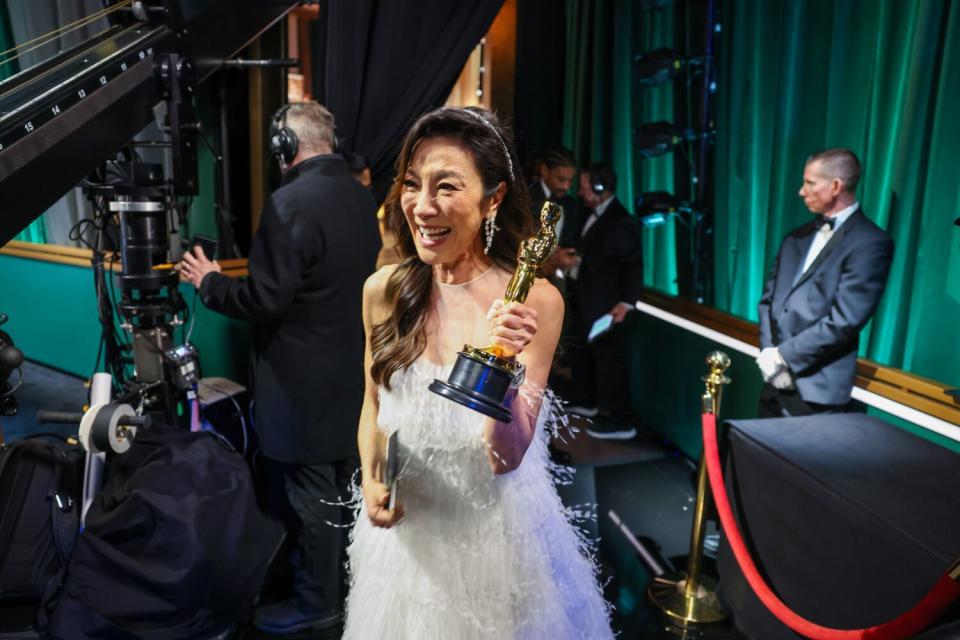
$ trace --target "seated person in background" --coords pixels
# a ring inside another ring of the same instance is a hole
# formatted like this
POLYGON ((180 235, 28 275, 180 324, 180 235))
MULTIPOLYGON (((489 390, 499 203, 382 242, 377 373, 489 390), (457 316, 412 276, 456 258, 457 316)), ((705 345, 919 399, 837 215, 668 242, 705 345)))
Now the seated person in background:
POLYGON ((815 219, 791 231, 782 242, 758 305, 761 353, 756 360, 764 379, 759 408, 759 417, 780 417, 844 411, 848 405, 855 380, 859 332, 874 313, 885 288, 893 253, 893 239, 865 216, 855 194, 862 170, 856 155, 848 149, 831 148, 808 157, 799 194, 815 219))

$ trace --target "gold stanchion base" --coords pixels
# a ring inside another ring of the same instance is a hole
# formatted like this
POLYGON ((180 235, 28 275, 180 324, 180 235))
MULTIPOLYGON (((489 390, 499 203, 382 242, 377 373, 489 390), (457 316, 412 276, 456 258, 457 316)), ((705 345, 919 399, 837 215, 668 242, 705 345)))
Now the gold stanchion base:
POLYGON ((700 575, 697 593, 690 598, 685 595, 686 572, 672 572, 658 578, 654 578, 647 590, 648 596, 670 623, 684 628, 702 625, 716 624, 724 621, 726 617, 716 596, 716 581, 706 576, 700 575))

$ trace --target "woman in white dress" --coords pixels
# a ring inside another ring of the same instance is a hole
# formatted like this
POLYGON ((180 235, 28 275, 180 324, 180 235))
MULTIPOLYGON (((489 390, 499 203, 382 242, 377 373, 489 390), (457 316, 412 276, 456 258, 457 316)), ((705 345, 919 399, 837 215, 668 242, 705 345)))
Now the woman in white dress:
POLYGON ((549 402, 543 393, 563 321, 563 298, 546 280, 537 279, 525 303, 503 306, 501 298, 515 268, 519 243, 536 231, 528 212, 527 194, 509 136, 491 113, 483 110, 441 108, 420 118, 407 135, 398 160, 396 180, 388 198, 388 219, 404 261, 377 271, 365 284, 363 318, 366 331, 366 390, 358 434, 362 473, 363 514, 357 519, 349 551, 351 579, 344 638, 430 640, 611 638, 608 612, 582 538, 570 522, 553 485, 547 450, 549 402), (507 394, 512 423, 497 422, 427 390, 434 378, 446 380, 458 351, 466 344, 482 347, 495 344, 525 365, 525 379, 507 394), (383 477, 386 438, 396 431, 400 466, 393 509, 383 477))

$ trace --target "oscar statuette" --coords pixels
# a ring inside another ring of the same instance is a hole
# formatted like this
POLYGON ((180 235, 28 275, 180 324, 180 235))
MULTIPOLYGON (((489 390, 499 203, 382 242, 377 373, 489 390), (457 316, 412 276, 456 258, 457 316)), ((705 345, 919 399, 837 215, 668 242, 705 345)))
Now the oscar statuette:
MULTIPOLYGON (((502 404, 519 368, 513 354, 505 353, 501 347, 495 345, 480 349, 466 344, 458 356, 447 382, 436 380, 430 384, 429 390, 499 421, 509 423, 512 419, 510 410, 502 404)), ((553 253, 557 244, 556 226, 562 211, 556 203, 546 202, 541 210, 539 231, 536 235, 523 241, 518 252, 518 266, 508 285, 503 299, 505 305, 514 302, 524 303, 534 282, 537 270, 553 253)))

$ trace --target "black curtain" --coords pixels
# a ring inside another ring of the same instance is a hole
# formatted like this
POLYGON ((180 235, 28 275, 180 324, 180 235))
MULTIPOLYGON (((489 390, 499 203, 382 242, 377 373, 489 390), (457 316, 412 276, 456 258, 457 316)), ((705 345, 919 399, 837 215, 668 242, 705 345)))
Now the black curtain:
POLYGON ((514 124, 518 150, 522 161, 527 164, 532 154, 563 143, 566 43, 566 3, 555 0, 520 0, 517 4, 517 27, 514 124))
POLYGON ((346 148, 368 157, 373 174, 375 195, 382 200, 391 181, 394 161, 406 132, 419 115, 443 104, 470 53, 487 31, 504 0, 349 0, 329 0, 321 5, 321 13, 327 17, 325 66, 318 65, 316 85, 324 88, 322 95, 337 121, 338 133, 346 139, 346 148))

